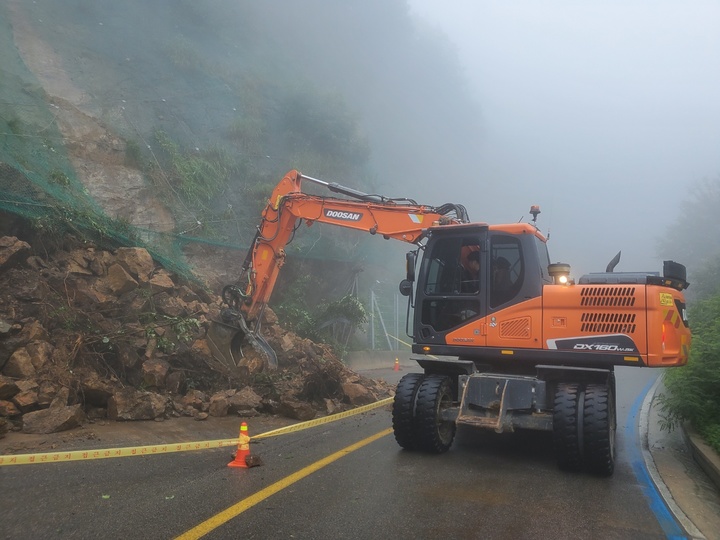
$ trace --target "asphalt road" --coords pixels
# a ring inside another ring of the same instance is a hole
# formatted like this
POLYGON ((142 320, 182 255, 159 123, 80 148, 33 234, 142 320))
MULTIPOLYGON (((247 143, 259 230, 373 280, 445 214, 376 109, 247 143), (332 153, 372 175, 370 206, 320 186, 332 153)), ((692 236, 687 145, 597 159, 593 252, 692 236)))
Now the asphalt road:
POLYGON ((637 428, 638 403, 658 373, 650 370, 618 369, 618 451, 615 475, 609 479, 558 471, 554 460, 551 434, 530 432, 502 435, 461 428, 449 453, 433 456, 402 451, 389 433, 367 441, 391 427, 389 407, 306 430, 252 442, 250 451, 264 460, 264 466, 248 469, 228 469, 228 449, 96 461, 0 467, 0 537, 9 539, 40 538, 173 538, 188 532, 187 537, 224 538, 368 539, 467 538, 574 538, 631 539, 683 537, 684 531, 662 510, 662 503, 643 477, 637 428), (323 466, 317 462, 340 451, 335 460, 323 466), (289 476, 299 471, 306 475, 298 480, 289 476), (367 444, 356 449, 348 448, 361 440, 367 444))

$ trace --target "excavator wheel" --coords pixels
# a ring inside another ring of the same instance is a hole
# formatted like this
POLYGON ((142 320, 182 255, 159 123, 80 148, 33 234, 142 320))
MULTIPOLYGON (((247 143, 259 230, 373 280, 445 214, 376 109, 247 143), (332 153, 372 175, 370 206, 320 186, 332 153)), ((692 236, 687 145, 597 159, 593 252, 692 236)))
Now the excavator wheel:
POLYGON ((558 383, 555 394, 553 418, 553 431, 555 452, 558 465, 561 469, 569 471, 580 471, 583 466, 583 426, 584 390, 583 386, 576 383, 558 383))
POLYGON ((603 384, 588 384, 585 391, 584 406, 583 439, 584 445, 585 467, 588 472, 601 476, 610 476, 614 473, 616 420, 614 395, 610 386, 603 384))
POLYGON ((422 382, 424 375, 419 373, 410 373, 402 377, 397 386, 392 409, 392 422, 395 438, 398 444, 406 450, 412 451, 417 449, 417 444, 415 432, 415 410, 417 394, 419 388, 422 382))
POLYGON ((442 413, 443 409, 452 405, 453 401, 452 385, 449 377, 440 375, 428 375, 422 381, 418 389, 416 404, 415 427, 416 441, 419 449, 431 453, 443 453, 450 449, 453 442, 456 430, 455 422, 442 420, 442 413))

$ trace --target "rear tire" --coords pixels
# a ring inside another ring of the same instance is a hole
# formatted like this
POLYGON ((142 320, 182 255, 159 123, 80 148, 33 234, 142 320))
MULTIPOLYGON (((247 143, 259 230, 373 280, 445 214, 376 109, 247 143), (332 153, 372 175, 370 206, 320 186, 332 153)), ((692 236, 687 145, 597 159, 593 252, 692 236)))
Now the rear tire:
POLYGON ((418 448, 424 451, 437 454, 446 452, 452 445, 456 430, 455 422, 442 420, 442 410, 452 405, 453 401, 452 385, 449 377, 438 375, 428 375, 423 380, 418 390, 416 404, 415 431, 418 448))
POLYGON ((616 423, 614 394, 608 385, 600 384, 590 384, 586 387, 584 406, 584 445, 585 463, 587 471, 596 475, 608 477, 614 473, 616 423))
POLYGON ((417 449, 417 443, 415 433, 415 419, 416 397, 424 375, 417 373, 410 373, 402 377, 397 386, 392 409, 392 422, 395 438, 398 444, 403 448, 410 451, 417 449))
POLYGON ((581 407, 584 407, 584 393, 581 385, 574 383, 558 383, 555 393, 553 417, 553 432, 555 452, 558 465, 562 470, 573 471, 581 471, 583 464, 583 416, 581 407))

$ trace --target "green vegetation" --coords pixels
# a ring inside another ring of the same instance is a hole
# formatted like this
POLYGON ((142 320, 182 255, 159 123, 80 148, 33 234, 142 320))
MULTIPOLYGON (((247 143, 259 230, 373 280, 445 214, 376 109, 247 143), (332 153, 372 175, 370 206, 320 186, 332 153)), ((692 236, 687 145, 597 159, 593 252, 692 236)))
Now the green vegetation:
POLYGON ((46 249, 53 246, 62 246, 67 235, 93 243, 99 247, 112 249, 121 245, 129 245, 145 247, 136 230, 125 220, 112 219, 93 209, 68 206, 57 204, 48 207, 45 213, 29 222, 37 237, 38 241, 44 245, 46 249))
POLYGON ((146 160, 144 159, 140 145, 136 140, 126 140, 125 157, 125 162, 127 165, 135 167, 141 170, 145 170, 147 167, 146 160))
POLYGON ((50 182, 59 185, 63 187, 70 187, 71 183, 70 178, 64 172, 57 170, 53 170, 50 174, 50 182))
POLYGON ((690 312, 693 332, 692 353, 687 366, 681 369, 670 369, 665 376, 665 384, 669 392, 662 395, 661 402, 667 427, 672 427, 684 420, 689 420, 695 428, 716 451, 720 454, 720 387, 720 294, 704 300, 699 301, 690 312))
POLYGON ((313 281, 309 274, 301 274, 282 295, 282 299, 275 309, 285 325, 302 337, 330 345, 338 357, 342 357, 347 349, 348 343, 358 326, 366 323, 368 319, 366 310, 358 298, 350 294, 345 295, 336 300, 331 301, 309 302, 309 291, 317 291, 317 287, 313 289, 309 287, 313 281))
POLYGON ((193 202, 202 201, 206 203, 210 201, 226 187, 235 166, 225 151, 217 149, 202 152, 198 150, 192 153, 181 149, 179 144, 171 139, 164 131, 156 131, 155 138, 164 152, 165 166, 159 174, 169 183, 169 187, 179 193, 184 200, 193 202))
POLYGON ((694 194, 684 205, 684 211, 680 219, 671 228, 661 248, 663 255, 684 262, 677 254, 696 265, 689 268, 690 280, 695 282, 687 294, 692 303, 689 313, 693 337, 691 354, 687 366, 668 370, 665 375, 666 392, 659 397, 664 417, 664 427, 671 428, 684 421, 689 421, 692 425, 715 450, 720 454, 720 358, 720 287, 718 279, 720 272, 720 247, 715 236, 699 233, 705 229, 704 225, 714 223, 717 206, 720 202, 720 177, 714 181, 706 181, 699 185, 694 194))

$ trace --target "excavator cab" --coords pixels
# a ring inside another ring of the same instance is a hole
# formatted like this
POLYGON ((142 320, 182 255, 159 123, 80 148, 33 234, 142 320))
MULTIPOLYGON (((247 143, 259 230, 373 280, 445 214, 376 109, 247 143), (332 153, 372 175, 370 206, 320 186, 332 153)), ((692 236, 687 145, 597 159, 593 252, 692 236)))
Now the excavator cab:
POLYGON ((533 225, 520 224, 498 227, 481 224, 471 224, 433 229, 424 250, 424 255, 418 274, 414 299, 415 309, 413 324, 414 352, 427 353, 427 347, 432 348, 434 354, 466 357, 479 352, 476 348, 488 345, 488 337, 492 335, 493 314, 502 311, 542 295, 543 285, 554 282, 548 272, 549 260, 544 238, 533 225))

